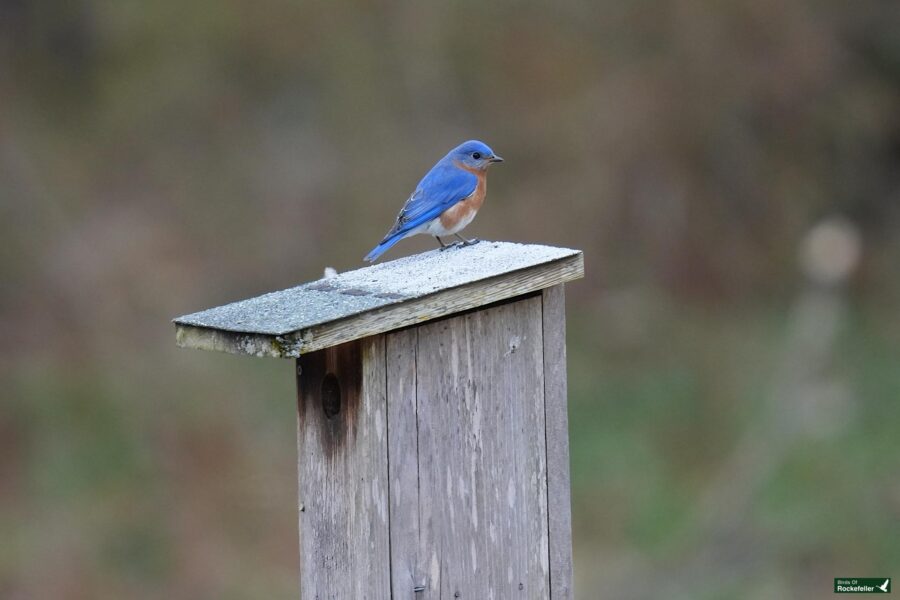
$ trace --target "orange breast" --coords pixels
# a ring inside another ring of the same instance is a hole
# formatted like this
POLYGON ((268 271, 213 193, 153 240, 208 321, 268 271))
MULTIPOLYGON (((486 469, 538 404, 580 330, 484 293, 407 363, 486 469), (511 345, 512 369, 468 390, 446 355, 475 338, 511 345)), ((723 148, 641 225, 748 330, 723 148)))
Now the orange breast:
POLYGON ((474 192, 468 197, 447 210, 440 215, 440 223, 446 229, 453 232, 457 231, 469 223, 481 207, 485 199, 486 193, 486 172, 483 170, 468 168, 459 163, 455 163, 460 167, 474 174, 477 178, 477 183, 474 192))

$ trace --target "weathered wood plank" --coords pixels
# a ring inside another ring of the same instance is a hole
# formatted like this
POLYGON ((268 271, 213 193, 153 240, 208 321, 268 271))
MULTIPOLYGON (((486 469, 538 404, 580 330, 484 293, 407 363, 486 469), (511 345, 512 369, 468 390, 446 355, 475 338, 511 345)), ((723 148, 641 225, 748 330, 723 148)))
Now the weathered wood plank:
POLYGON ((416 599, 416 589, 426 584, 426 567, 419 537, 419 473, 417 424, 416 363, 418 333, 416 328, 407 328, 387 335, 387 379, 390 503, 391 535, 391 570, 393 598, 397 600, 416 599))
POLYGON ((546 423, 549 525, 550 588, 552 600, 569 600, 573 599, 572 541, 567 400, 565 297, 564 286, 560 284, 542 291, 544 365, 544 388, 546 423))
POLYGON ((380 600, 390 597, 389 528, 384 336, 375 336, 306 355, 298 360, 298 448, 300 559, 301 598, 343 600, 349 598, 380 600))
POLYGON ((528 293, 582 277, 584 270, 582 252, 570 249, 496 242, 483 242, 474 246, 441 252, 435 251, 345 273, 297 287, 181 317, 175 319, 177 345, 184 347, 269 357, 292 358, 327 347, 419 323, 528 293))
MULTIPOLYGON (((460 597, 484 600, 516 598, 548 598, 550 581, 547 500, 541 297, 537 296, 420 326, 416 354, 416 440, 392 440, 393 456, 403 448, 418 448, 418 487, 407 481, 391 487, 392 520, 395 579, 403 584, 409 573, 426 588, 415 598, 431 599, 460 597)), ((413 430, 407 419, 405 426, 389 428, 389 436, 411 437, 413 430)), ((410 339, 405 338, 403 353, 389 354, 387 360, 408 360, 410 339)), ((408 411, 409 401, 408 381, 402 388, 408 411)), ((404 591, 398 598, 410 598, 404 591)))

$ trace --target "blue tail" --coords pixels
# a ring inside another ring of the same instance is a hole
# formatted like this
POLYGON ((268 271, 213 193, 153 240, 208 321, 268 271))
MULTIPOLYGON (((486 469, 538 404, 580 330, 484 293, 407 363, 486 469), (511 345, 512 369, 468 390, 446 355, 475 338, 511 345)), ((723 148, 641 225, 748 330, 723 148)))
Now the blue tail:
POLYGON ((364 259, 365 261, 372 262, 376 260, 386 251, 398 242, 404 237, 401 233, 387 238, 386 238, 373 249, 364 259))

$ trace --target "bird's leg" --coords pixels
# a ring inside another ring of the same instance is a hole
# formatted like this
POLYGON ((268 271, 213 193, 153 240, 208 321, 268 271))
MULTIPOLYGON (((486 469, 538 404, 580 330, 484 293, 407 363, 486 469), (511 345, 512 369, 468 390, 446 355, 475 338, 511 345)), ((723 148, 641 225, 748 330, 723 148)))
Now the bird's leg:
POLYGON ((452 247, 445 244, 441 239, 441 238, 435 235, 435 239, 437 240, 440 245, 439 251, 443 251, 447 249, 447 248, 452 247))
POLYGON ((476 238, 469 240, 461 236, 457 233, 458 234, 454 234, 461 242, 461 247, 469 246, 474 245, 480 242, 480 240, 476 238))

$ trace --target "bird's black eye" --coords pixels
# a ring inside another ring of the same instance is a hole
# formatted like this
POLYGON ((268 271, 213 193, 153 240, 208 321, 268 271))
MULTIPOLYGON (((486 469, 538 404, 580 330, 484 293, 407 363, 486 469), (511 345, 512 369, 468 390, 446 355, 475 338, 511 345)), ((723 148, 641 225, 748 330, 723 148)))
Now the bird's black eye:
POLYGON ((473 152, 472 156, 475 160, 479 160, 481 157, 481 153, 477 152, 473 152))

